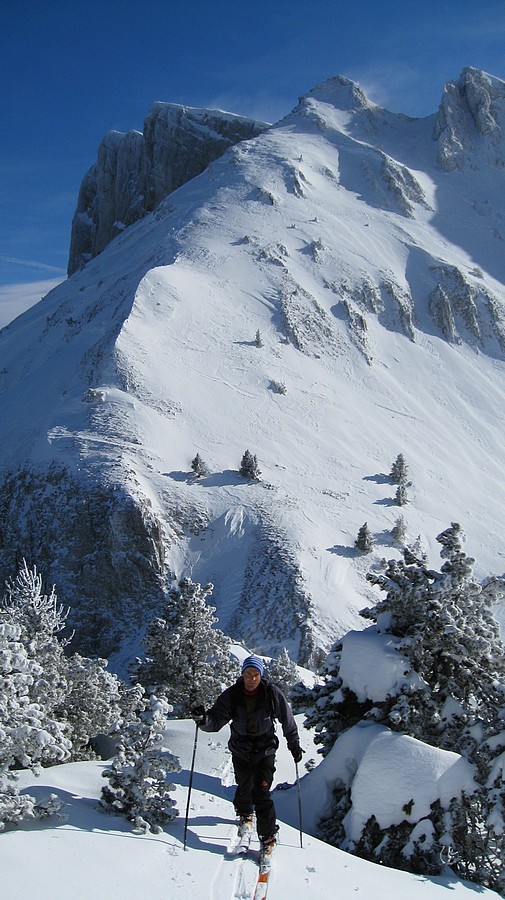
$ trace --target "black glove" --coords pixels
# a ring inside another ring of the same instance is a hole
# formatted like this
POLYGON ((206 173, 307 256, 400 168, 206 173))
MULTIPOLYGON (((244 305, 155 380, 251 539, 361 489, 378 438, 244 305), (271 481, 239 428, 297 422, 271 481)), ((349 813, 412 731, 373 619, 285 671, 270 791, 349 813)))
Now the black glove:
POLYGON ((191 711, 191 715, 196 724, 201 725, 205 720, 206 716, 205 709, 201 704, 197 706, 193 707, 191 711))
POLYGON ((290 747, 290 751, 293 757, 294 762, 298 764, 301 760, 303 755, 303 751, 298 743, 290 747))

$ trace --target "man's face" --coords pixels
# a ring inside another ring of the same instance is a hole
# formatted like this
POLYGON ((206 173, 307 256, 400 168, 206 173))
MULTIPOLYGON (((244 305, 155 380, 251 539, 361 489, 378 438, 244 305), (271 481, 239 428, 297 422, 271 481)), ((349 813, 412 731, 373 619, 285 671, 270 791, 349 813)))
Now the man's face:
POLYGON ((258 685, 261 680, 261 675, 258 669, 253 667, 249 667, 244 670, 243 675, 246 690, 254 690, 258 685))

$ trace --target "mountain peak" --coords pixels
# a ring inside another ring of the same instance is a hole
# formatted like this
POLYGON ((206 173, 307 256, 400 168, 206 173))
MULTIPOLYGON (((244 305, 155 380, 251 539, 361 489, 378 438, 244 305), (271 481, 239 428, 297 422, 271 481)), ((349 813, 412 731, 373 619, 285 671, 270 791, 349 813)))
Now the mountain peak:
POLYGON ((376 105, 369 101, 359 84, 343 76, 333 76, 322 82, 316 85, 306 94, 301 97, 299 102, 303 105, 307 100, 312 99, 333 105, 337 109, 349 111, 358 110, 366 110, 374 107, 376 105))

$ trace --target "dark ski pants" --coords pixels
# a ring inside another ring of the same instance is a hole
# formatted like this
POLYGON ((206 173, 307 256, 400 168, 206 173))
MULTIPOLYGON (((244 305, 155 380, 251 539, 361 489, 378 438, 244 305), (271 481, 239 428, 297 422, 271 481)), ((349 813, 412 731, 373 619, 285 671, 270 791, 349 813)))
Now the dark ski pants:
POLYGON ((263 839, 275 833, 276 825, 276 813, 274 804, 270 794, 270 790, 275 770, 275 755, 269 755, 257 761, 246 761, 236 756, 232 756, 235 778, 237 786, 234 799, 234 807, 239 816, 247 815, 255 811, 258 836, 263 839))

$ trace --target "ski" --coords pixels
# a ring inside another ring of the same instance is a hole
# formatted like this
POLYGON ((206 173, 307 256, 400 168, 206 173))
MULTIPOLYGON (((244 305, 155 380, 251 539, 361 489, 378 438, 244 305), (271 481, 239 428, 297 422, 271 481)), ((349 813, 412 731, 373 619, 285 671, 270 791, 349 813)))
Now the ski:
POLYGON ((253 897, 253 900, 266 900, 271 869, 272 856, 275 845, 275 842, 267 849, 261 849, 259 857, 259 873, 253 897))
POLYGON ((266 900, 267 896, 268 887, 270 872, 270 868, 265 871, 259 873, 254 894, 253 896, 253 900, 266 900))
POLYGON ((253 832, 253 819, 251 818, 250 822, 247 822, 239 826, 237 838, 236 839, 229 851, 230 855, 243 855, 247 854, 251 843, 253 832))

